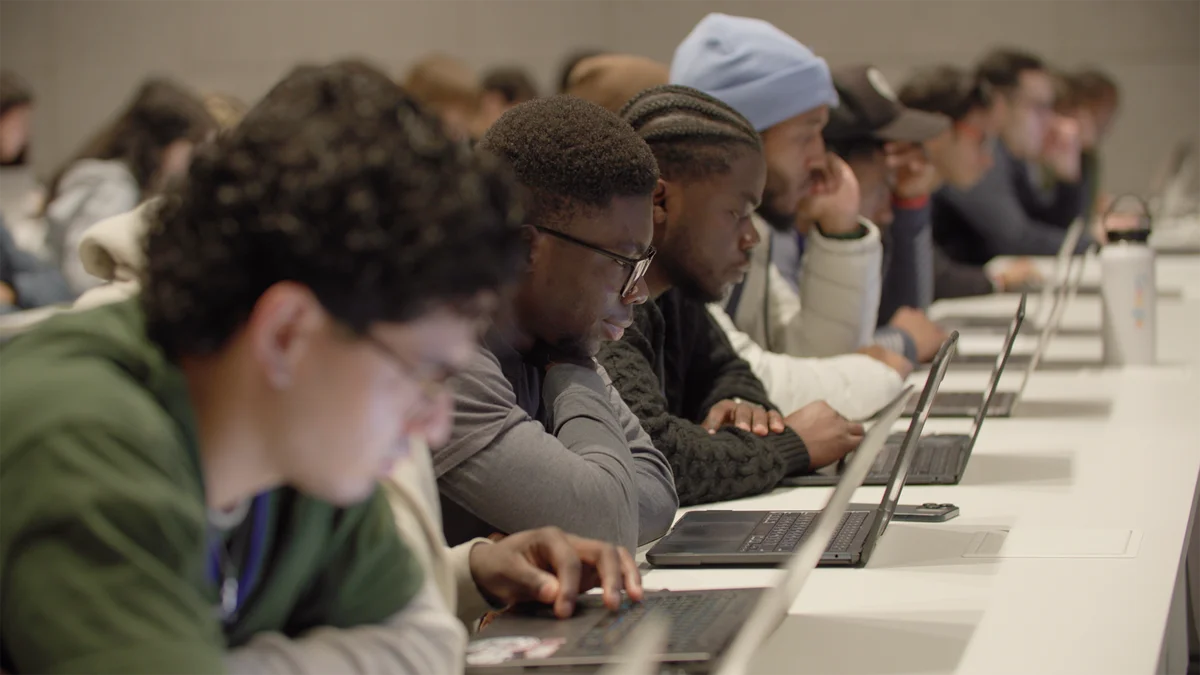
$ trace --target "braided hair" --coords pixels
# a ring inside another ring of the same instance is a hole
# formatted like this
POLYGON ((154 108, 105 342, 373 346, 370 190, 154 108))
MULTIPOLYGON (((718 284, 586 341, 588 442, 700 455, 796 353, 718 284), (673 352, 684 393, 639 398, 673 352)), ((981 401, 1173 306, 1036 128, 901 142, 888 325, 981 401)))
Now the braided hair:
POLYGON ((730 163, 738 153, 748 150, 762 152, 761 138, 751 123, 735 110, 719 100, 693 88, 679 85, 660 85, 643 91, 629 100, 619 113, 649 145, 658 162, 660 174, 664 179, 693 181, 730 171, 730 163))

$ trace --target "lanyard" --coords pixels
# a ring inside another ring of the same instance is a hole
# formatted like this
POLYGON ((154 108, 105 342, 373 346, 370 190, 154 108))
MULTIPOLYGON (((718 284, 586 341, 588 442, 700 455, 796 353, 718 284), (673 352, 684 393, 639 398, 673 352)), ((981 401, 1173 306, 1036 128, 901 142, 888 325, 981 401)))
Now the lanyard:
POLYGON ((268 517, 268 493, 261 493, 254 498, 251 507, 251 528, 249 545, 239 579, 237 571, 237 562, 226 550, 222 537, 216 537, 210 543, 210 565, 209 572, 210 580, 218 586, 220 592, 219 609, 221 620, 225 623, 229 623, 235 619, 238 611, 248 596, 262 563, 268 517))

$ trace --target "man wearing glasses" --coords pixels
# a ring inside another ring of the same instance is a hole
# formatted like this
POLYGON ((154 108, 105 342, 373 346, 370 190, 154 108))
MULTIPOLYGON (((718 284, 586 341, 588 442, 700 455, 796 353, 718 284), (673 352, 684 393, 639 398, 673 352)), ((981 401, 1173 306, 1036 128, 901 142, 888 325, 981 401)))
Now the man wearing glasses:
POLYGON ((661 536, 671 526, 678 503, 671 469, 593 358, 602 342, 620 339, 632 321, 633 307, 646 301, 648 294, 643 278, 653 258, 651 200, 659 172, 649 147, 616 115, 581 99, 558 96, 522 103, 503 115, 479 142, 478 149, 506 162, 528 194, 525 231, 530 244, 528 265, 514 291, 511 316, 501 318, 465 370, 455 378, 455 411, 450 443, 433 453, 448 541, 453 545, 470 539, 552 525, 571 533, 633 548, 661 536))
MULTIPOLYGON (((1008 49, 998 49, 986 55, 977 67, 977 76, 993 93, 992 112, 1000 135, 995 148, 995 165, 977 184, 968 189, 949 187, 939 192, 934 198, 933 235, 952 259, 981 266, 996 255, 1055 255, 1061 246, 1067 230, 1031 216, 1021 202, 1021 192, 1029 178, 1023 163, 1041 158, 1049 129, 1054 120, 1055 89, 1053 79, 1040 59, 1030 54, 1008 49)), ((1092 237, 1084 235, 1075 250, 1082 253, 1092 243, 1092 237)))
MULTIPOLYGON (((929 162, 944 190, 950 188, 965 191, 975 185, 993 165, 993 153, 996 139, 991 112, 991 89, 972 74, 951 64, 921 70, 909 79, 897 94, 907 108, 942 114, 952 120, 951 128, 924 143, 929 162)), ((928 241, 929 211, 927 212, 925 239, 933 258, 932 270, 934 299, 982 295, 1020 288, 1037 277, 1036 268, 1026 260, 1015 261, 990 275, 982 265, 958 262, 948 257, 939 245, 928 241)), ((885 282, 884 300, 881 304, 881 312, 889 293, 885 282)))

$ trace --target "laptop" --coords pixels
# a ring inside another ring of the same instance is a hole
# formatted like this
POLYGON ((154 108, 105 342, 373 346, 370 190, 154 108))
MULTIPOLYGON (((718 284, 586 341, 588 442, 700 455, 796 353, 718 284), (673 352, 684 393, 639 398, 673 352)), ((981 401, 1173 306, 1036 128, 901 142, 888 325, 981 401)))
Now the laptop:
MULTIPOLYGON (((643 603, 628 603, 615 613, 605 608, 599 595, 580 596, 574 616, 564 620, 552 619, 545 608, 529 612, 507 611, 475 635, 467 646, 466 673, 490 674, 519 669, 563 671, 569 669, 589 670, 622 659, 621 648, 628 637, 639 634, 646 621, 669 620, 667 642, 657 659, 685 672, 728 674, 744 672, 745 667, 782 620, 836 534, 854 494, 881 450, 886 431, 880 430, 863 441, 822 511, 816 512, 807 537, 787 555, 775 561, 787 562, 777 582, 771 587, 685 591, 648 591, 643 603)), ((881 430, 894 422, 906 400, 898 399, 888 410, 881 430)))
MULTIPOLYGON (((1050 317, 1059 297, 1065 294, 1070 275, 1072 261, 1079 256, 1074 256, 1074 251, 1085 230, 1086 225, 1083 219, 1079 218, 1072 222, 1067 231, 1060 249, 1056 255, 1054 268, 1050 283, 1044 283, 1035 289, 1026 289, 1025 293, 1041 290, 1037 315, 1028 318, 1031 326, 1044 326, 1050 317)), ((949 315, 938 319, 939 324, 951 329, 988 329, 1000 331, 1008 328, 1010 321, 1003 316, 975 316, 949 315)))
MULTIPOLYGON (((1037 344, 1048 346, 1053 337, 1063 332, 1062 325, 1066 309, 1080 291, 1080 281, 1087 263, 1087 255, 1073 256, 1068 265, 1068 276, 1065 282, 1054 296, 1048 318, 1042 325, 1037 344)), ((955 367, 972 368, 994 366, 996 359, 995 355, 983 353, 958 354, 955 360, 955 367)), ((1027 368, 1038 352, 1011 354, 1007 364, 1027 368)), ((1088 365, 1099 365, 1098 362, 1076 361, 1059 362, 1061 367, 1084 367, 1088 365)))
MULTIPOLYGON (((895 466, 910 439, 917 439, 915 454, 905 478, 907 484, 927 485, 958 482, 967 458, 962 458, 960 467, 957 456, 951 457, 950 444, 940 436, 913 436, 913 427, 923 428, 929 406, 938 390, 955 353, 959 333, 953 332, 943 344, 934 358, 908 431, 891 434, 864 481, 864 485, 888 485, 893 477, 895 466), (954 468, 949 467, 953 460, 954 468)), ((844 460, 830 467, 808 475, 787 477, 781 481, 781 485, 792 487, 823 486, 836 484, 846 464, 844 460)))
MULTIPOLYGON (((675 525, 670 532, 647 552, 646 561, 659 566, 730 565, 777 565, 788 560, 795 549, 809 537, 820 511, 752 511, 700 510, 686 513, 675 525)), ((852 507, 839 519, 835 536, 821 556, 818 564, 822 566, 860 566, 865 564, 895 507, 911 452, 902 452, 879 508, 852 507)), ((858 465, 864 456, 871 456, 871 466, 878 457, 901 410, 914 392, 910 385, 903 395, 886 408, 861 442, 849 464, 855 473, 855 483, 861 484, 869 470, 859 473, 858 465)), ((838 483, 839 490, 851 476, 849 468, 838 483)))

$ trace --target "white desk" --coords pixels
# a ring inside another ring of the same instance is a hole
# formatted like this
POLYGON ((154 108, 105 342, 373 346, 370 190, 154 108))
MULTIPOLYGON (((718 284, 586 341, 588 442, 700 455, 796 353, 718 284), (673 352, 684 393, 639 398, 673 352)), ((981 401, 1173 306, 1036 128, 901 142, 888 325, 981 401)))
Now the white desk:
MULTIPOLYGON (((783 624, 774 633, 751 668, 756 673, 1115 673, 1183 672, 1187 654, 1179 652, 1183 596, 1179 584, 1200 475, 1200 300, 1193 297, 1160 305, 1160 352, 1168 367, 1035 373, 1016 419, 988 419, 960 486, 906 487, 902 502, 952 501, 961 507, 961 517, 942 524, 892 523, 866 569, 820 569, 814 573, 783 624), (1142 539, 1137 557, 1096 559, 982 559, 961 557, 976 533, 1000 527, 1126 528, 1140 531, 1142 539)), ((645 574, 646 587, 680 589, 758 586, 769 583, 777 571, 757 569, 654 569, 645 574)), ((704 508, 767 509, 820 508, 829 488, 799 488, 704 508)), ((955 302, 961 307, 1012 312, 1012 296, 955 302)), ((954 373, 952 368, 944 388, 982 387, 987 372, 954 373)), ((1068 322, 1096 323, 1098 312, 1083 297, 1068 312, 1068 322)), ((966 431, 966 420, 929 420, 926 431, 966 431)), ((878 502, 882 488, 861 488, 855 501, 878 502)), ((1099 355, 1098 337, 1074 339, 1099 355)), ((1182 272, 1200 271, 1200 260, 1182 272)))

